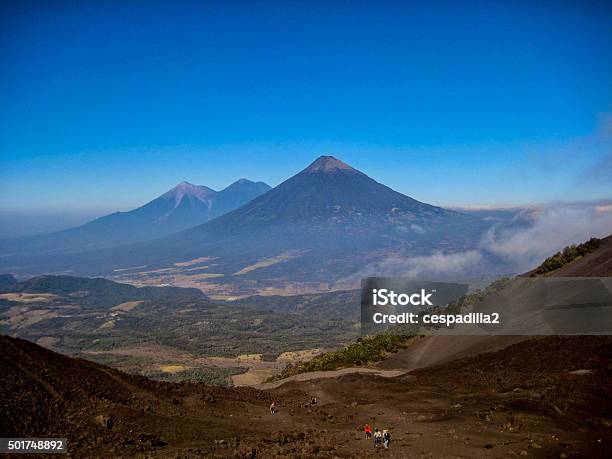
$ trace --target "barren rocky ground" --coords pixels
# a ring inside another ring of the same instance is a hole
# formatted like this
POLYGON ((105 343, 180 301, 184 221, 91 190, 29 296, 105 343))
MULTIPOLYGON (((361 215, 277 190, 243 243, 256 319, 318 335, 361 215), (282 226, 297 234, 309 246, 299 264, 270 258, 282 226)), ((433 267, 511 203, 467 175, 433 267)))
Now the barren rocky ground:
POLYGON ((0 426, 3 436, 66 436, 73 457, 269 457, 279 455, 299 457, 363 457, 383 455, 389 457, 500 457, 517 456, 546 457, 609 457, 612 450, 612 337, 552 337, 521 342, 500 351, 462 359, 391 378, 365 374, 347 374, 339 377, 289 382, 269 391, 246 388, 227 389, 190 383, 163 383, 132 376, 87 361, 68 358, 23 340, 0 337, 2 371, 0 426), (374 427, 391 430, 392 444, 388 450, 377 450, 359 429, 366 421, 374 427), (267 406, 275 399, 279 412, 272 416, 267 406), (311 395, 317 395, 318 405, 306 406, 311 395))

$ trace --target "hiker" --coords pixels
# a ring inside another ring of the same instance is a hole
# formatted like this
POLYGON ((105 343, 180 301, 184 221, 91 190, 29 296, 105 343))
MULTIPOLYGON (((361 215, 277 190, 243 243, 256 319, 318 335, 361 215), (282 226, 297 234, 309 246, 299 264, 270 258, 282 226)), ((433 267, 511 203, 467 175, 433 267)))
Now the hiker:
POLYGON ((377 448, 381 445, 382 439, 382 434, 377 427, 374 432, 374 437, 375 447, 377 448))
POLYGON ((364 427, 364 430, 366 438, 367 439, 371 438, 372 434, 372 427, 368 424, 366 423, 364 427))
POLYGON ((312 396, 310 401, 310 405, 313 406, 317 404, 317 400, 316 396, 312 396))
POLYGON ((270 405, 270 412, 273 416, 276 413, 276 409, 275 402, 274 399, 270 405))
POLYGON ((388 448, 390 443, 390 435, 388 431, 389 430, 383 430, 382 438, 383 442, 385 448, 388 448))

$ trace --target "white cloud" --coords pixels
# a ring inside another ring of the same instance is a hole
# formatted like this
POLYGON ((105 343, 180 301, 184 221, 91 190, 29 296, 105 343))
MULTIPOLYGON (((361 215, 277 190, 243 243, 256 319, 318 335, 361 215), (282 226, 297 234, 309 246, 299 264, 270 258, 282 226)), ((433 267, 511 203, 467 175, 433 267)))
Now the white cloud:
POLYGON ((369 264, 351 276, 338 282, 336 288, 357 288, 361 279, 367 277, 398 277, 461 278, 484 273, 519 273, 526 272, 536 267, 545 259, 568 245, 580 243, 592 237, 604 237, 612 234, 612 203, 605 203, 552 204, 536 208, 526 208, 509 222, 495 225, 486 233, 478 247, 471 250, 446 254, 436 251, 426 256, 405 257, 395 254, 369 264))
POLYGON ((370 263, 358 272, 347 278, 338 281, 336 288, 356 288, 362 278, 371 277, 404 277, 415 278, 428 276, 434 278, 453 276, 461 276, 466 272, 479 265, 482 260, 482 254, 476 250, 447 254, 437 251, 427 256, 405 257, 397 255, 392 255, 378 262, 370 263))
POLYGON ((503 229, 498 226, 492 228, 486 235, 481 244, 481 248, 501 257, 509 263, 519 272, 526 271, 533 268, 546 258, 566 246, 582 242, 592 237, 604 237, 612 233, 612 205, 606 205, 583 204, 555 204, 544 206, 535 212, 531 211, 532 225, 523 228, 503 229))

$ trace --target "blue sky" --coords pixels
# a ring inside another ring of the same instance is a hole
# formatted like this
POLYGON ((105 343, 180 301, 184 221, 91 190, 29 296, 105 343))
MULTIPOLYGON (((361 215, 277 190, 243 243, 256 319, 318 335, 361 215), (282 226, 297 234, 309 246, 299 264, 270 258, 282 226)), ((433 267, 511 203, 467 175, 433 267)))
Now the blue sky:
POLYGON ((276 185, 322 154, 332 154, 388 185, 415 198, 440 205, 507 205, 608 198, 612 196, 612 80, 612 7, 604 2, 192 2, 0 2, 0 209, 25 213, 124 209, 143 204, 183 180, 220 188, 243 176, 276 185))

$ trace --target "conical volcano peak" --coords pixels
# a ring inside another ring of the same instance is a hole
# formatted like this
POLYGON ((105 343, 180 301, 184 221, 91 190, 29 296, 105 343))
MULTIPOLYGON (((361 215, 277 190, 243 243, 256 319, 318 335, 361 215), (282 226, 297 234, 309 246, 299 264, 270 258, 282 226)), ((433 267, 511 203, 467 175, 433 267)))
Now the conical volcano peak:
POLYGON ((357 171, 350 166, 332 156, 321 156, 313 162, 306 170, 308 172, 329 172, 340 171, 351 172, 356 173, 357 171))

